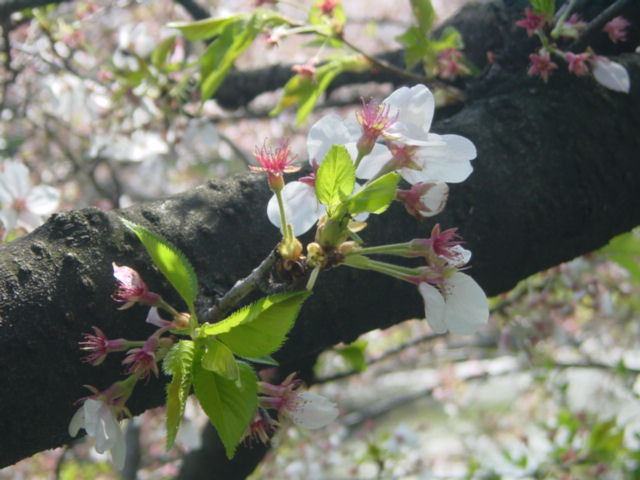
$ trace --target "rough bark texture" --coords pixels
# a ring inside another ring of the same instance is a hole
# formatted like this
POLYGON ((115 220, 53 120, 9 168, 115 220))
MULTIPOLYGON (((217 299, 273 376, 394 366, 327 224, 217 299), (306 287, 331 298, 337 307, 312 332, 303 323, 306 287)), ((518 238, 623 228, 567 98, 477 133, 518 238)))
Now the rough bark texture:
MULTIPOLYGON (((178 196, 114 212, 86 209, 53 215, 44 226, 16 241, 0 247, 0 465, 7 465, 36 452, 68 442, 67 425, 77 406, 74 402, 87 393, 82 384, 104 388, 120 376, 121 366, 115 358, 96 368, 82 363, 77 341, 95 325, 113 337, 141 338, 151 333, 142 307, 118 312, 110 296, 115 287, 111 263, 126 264, 139 270, 152 288, 178 304, 176 295, 153 267, 137 239, 122 226, 118 215, 140 223, 168 238, 188 255, 200 278, 202 303, 212 299, 254 268, 278 240, 277 230, 268 223, 264 210, 270 194, 263 176, 247 174, 224 182, 213 181, 178 196)), ((523 69, 507 72, 497 67, 471 90, 465 108, 433 125, 435 133, 457 133, 472 139, 478 150, 474 174, 461 185, 452 185, 448 208, 436 220, 445 227, 458 226, 474 254, 472 274, 490 296, 507 290, 526 276, 604 245, 609 238, 640 224, 640 165, 637 160, 640 149, 640 55, 630 54, 619 57, 631 73, 632 91, 629 96, 605 90, 588 77, 580 79, 557 72, 548 84, 526 77, 523 69)), ((413 286, 379 275, 342 268, 322 274, 313 297, 305 304, 299 321, 277 358, 290 364, 304 363, 305 359, 340 341, 350 342, 362 333, 423 315, 421 298, 413 286)), ((363 236, 372 245, 426 236, 432 223, 419 224, 396 205, 382 218, 373 218, 363 236)), ((138 387, 130 403, 134 414, 163 403, 163 383, 155 380, 138 387)))

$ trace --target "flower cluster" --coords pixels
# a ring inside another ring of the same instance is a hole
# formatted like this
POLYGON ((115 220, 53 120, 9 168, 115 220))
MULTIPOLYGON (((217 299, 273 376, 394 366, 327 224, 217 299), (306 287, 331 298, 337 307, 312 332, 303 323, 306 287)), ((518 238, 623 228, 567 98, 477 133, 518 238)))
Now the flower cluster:
POLYGON ((424 301, 425 307, 425 317, 435 333, 444 333, 448 331, 457 334, 469 335, 488 322, 489 315, 487 298, 481 287, 469 276, 463 273, 471 257, 471 252, 461 246, 463 242, 454 227, 443 231, 437 223, 433 228, 429 238, 415 239, 405 243, 361 248, 354 246, 345 251, 345 264, 358 268, 376 271, 415 284, 424 301), (372 254, 384 254, 408 257, 420 257, 425 260, 426 266, 409 268, 371 259, 366 256, 372 254))
MULTIPOLYGON (((356 116, 356 120, 345 120, 334 114, 324 116, 310 128, 307 140, 308 160, 315 172, 332 145, 342 145, 347 148, 356 167, 356 177, 370 182, 385 173, 396 170, 412 187, 413 194, 399 193, 398 200, 404 203, 412 214, 424 217, 438 214, 444 207, 448 194, 446 183, 456 183, 464 181, 472 172, 471 162, 476 156, 476 149, 471 141, 459 135, 441 135, 430 132, 435 106, 433 95, 425 85, 418 85, 411 88, 401 87, 380 103, 363 101, 363 108, 356 116)), ((318 201, 315 190, 315 175, 312 175, 287 183, 281 192, 287 220, 296 235, 305 234, 325 213, 327 207, 318 201)), ((276 195, 267 205, 267 213, 271 222, 282 229, 281 216, 276 195)), ((361 216, 356 220, 364 220, 367 216, 361 216)))
POLYGON ((115 467, 122 468, 124 462, 125 446, 124 436, 118 422, 124 415, 131 416, 125 404, 138 381, 149 378, 151 373, 159 375, 158 362, 162 359, 173 344, 173 340, 160 336, 167 331, 183 328, 188 324, 188 314, 180 313, 165 303, 160 295, 151 291, 136 270, 126 266, 119 266, 113 263, 113 275, 119 284, 112 300, 124 304, 119 310, 130 308, 136 304, 151 306, 146 322, 160 327, 144 341, 131 341, 123 338, 109 339, 100 328, 93 326, 94 334, 84 334, 84 340, 80 342, 81 349, 87 353, 83 360, 95 366, 102 364, 110 353, 126 351, 126 355, 122 363, 126 368, 127 379, 115 383, 102 392, 90 386, 94 394, 81 400, 83 404, 73 417, 69 425, 69 433, 72 437, 76 436, 81 428, 95 440, 95 448, 100 454, 110 449, 115 467), (163 308, 173 315, 173 321, 161 319, 157 307, 163 308))
MULTIPOLYGON (((554 70, 558 68, 558 64, 552 60, 552 55, 565 62, 570 73, 580 77, 584 76, 591 72, 596 81, 607 88, 616 91, 628 93, 630 88, 629 74, 623 66, 604 57, 597 55, 590 49, 580 52, 565 51, 557 45, 563 39, 576 39, 588 25, 580 19, 579 14, 573 13, 567 20, 568 10, 561 15, 556 24, 552 25, 548 15, 536 13, 529 8, 525 8, 525 18, 515 22, 516 26, 525 29, 528 36, 538 35, 543 46, 529 56, 531 62, 528 71, 529 76, 538 76, 546 83, 554 70)), ((618 16, 610 20, 602 29, 613 43, 624 42, 627 38, 627 32, 630 22, 622 17, 618 16)))

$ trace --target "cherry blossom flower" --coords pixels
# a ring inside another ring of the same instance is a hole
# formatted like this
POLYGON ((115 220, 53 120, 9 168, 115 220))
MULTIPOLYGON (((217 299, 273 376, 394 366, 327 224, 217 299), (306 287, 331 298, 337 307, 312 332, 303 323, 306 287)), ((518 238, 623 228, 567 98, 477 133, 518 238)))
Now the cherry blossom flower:
POLYGON ((17 161, 5 161, 0 176, 0 221, 4 226, 5 234, 16 228, 21 228, 30 231, 42 224, 42 217, 51 213, 58 207, 60 196, 59 191, 51 186, 43 185, 32 187, 29 177, 29 171, 25 165, 17 161))
POLYGON ((365 102, 363 98, 362 102, 363 106, 361 111, 356 113, 356 117, 363 130, 363 132, 357 143, 358 153, 363 156, 368 154, 372 151, 377 140, 390 127, 394 124, 397 119, 389 115, 391 106, 388 104, 379 104, 374 101, 365 102))
POLYGON ((315 84, 316 78, 316 72, 317 70, 315 66, 317 61, 314 57, 303 64, 299 64, 291 66, 291 70, 299 75, 304 78, 306 78, 315 84))
POLYGON ((440 225, 436 224, 431 231, 430 238, 425 238, 415 239, 409 242, 411 250, 410 256, 421 256, 428 259, 434 256, 441 257, 447 259, 451 264, 451 260, 457 259, 458 255, 454 248, 464 243, 457 232, 457 228, 452 228, 442 231, 440 225))
POLYGON ((119 266, 113 262, 113 275, 119 283, 118 289, 112 298, 115 302, 125 303, 117 310, 124 310, 129 308, 136 303, 140 303, 152 306, 158 305, 161 301, 160 295, 149 291, 147 286, 138 273, 138 272, 126 266, 119 266))
POLYGON ((580 15, 575 13, 570 16, 568 20, 561 25, 554 27, 554 36, 558 36, 566 38, 577 38, 581 31, 586 27, 586 23, 582 21, 580 15))
POLYGON ((527 33, 529 37, 533 36, 536 32, 544 26, 546 22, 546 16, 543 14, 535 14, 528 6, 525 10, 525 18, 517 21, 515 23, 516 26, 526 29, 527 33))
POLYGON ((445 182, 429 183, 418 182, 412 186, 410 190, 398 190, 396 193, 396 199, 403 203, 408 213, 420 220, 424 218, 433 216, 441 212, 446 204, 448 196, 449 188, 445 182))
POLYGON ((593 71, 594 78, 602 85, 611 90, 624 93, 629 93, 630 89, 630 78, 628 72, 624 66, 618 63, 601 56, 595 56, 592 61, 593 71))
POLYGON ((142 347, 129 349, 127 356, 122 362, 123 365, 130 365, 126 372, 131 375, 135 375, 139 378, 149 378, 151 371, 157 377, 159 376, 159 372, 156 360, 156 351, 159 345, 159 339, 154 335, 147 339, 142 347))
POLYGON ((259 442, 265 444, 269 442, 271 436, 275 430, 278 422, 271 418, 267 412, 263 408, 258 408, 243 438, 244 442, 250 444, 259 442))
POLYGON ((90 363, 95 366, 100 365, 106 358, 109 353, 126 349, 128 342, 122 338, 109 340, 99 328, 94 326, 93 329, 96 335, 88 334, 84 334, 85 340, 78 343, 81 345, 81 349, 90 352, 83 359, 85 362, 90 363))
POLYGON ((316 429, 324 427, 335 420, 338 415, 338 409, 334 403, 322 396, 309 392, 299 392, 298 389, 301 384, 300 380, 294 378, 296 374, 291 374, 279 385, 274 385, 264 382, 259 382, 259 389, 264 396, 260 397, 260 403, 264 408, 277 410, 278 416, 291 419, 296 425, 309 429, 316 429))
POLYGON ((261 148, 256 148, 254 155, 260 164, 260 166, 254 166, 250 165, 249 169, 255 172, 267 173, 269 186, 274 191, 280 191, 284 186, 283 174, 295 172, 301 168, 292 164, 294 160, 290 152, 290 147, 287 140, 282 140, 279 145, 275 149, 269 146, 265 142, 261 148))
POLYGON ((111 451, 113 463, 119 469, 123 469, 126 450, 125 437, 120 427, 118 419, 124 414, 131 416, 124 404, 131 394, 132 387, 124 382, 116 383, 103 392, 99 392, 92 387, 88 387, 94 391, 94 395, 86 398, 82 406, 76 411, 69 424, 68 430, 70 437, 75 437, 81 428, 85 430, 87 434, 95 440, 95 448, 97 452, 103 453, 107 450, 111 451))
POLYGON ((630 26, 630 22, 622 16, 617 16, 611 20, 603 27, 603 31, 607 33, 610 39, 614 44, 620 41, 624 42, 627 38, 627 34, 626 29, 630 26))
POLYGON ((552 70, 557 68, 557 65, 553 62, 551 60, 550 54, 547 52, 537 52, 540 54, 530 54, 531 64, 528 71, 528 75, 532 76, 534 75, 538 75, 542 78, 544 82, 547 82, 552 70))
POLYGON ((466 75, 470 73, 466 65, 462 62, 463 56, 462 52, 460 50, 453 48, 448 48, 440 52, 436 60, 436 74, 443 79, 448 80, 454 80, 460 75, 466 75))
POLYGON ((589 72, 589 67, 588 62, 591 58, 592 55, 588 52, 577 54, 571 52, 567 52, 565 56, 568 63, 568 71, 578 76, 583 76, 589 72))
POLYGON ((468 335, 476 332, 479 328, 487 323, 489 316, 487 298, 481 287, 469 276, 460 272, 456 272, 444 281, 440 289, 426 282, 422 282, 418 285, 418 289, 423 298, 425 305, 425 316, 431 327, 435 333, 444 333, 448 331, 457 334, 468 335))
POLYGON ((334 9, 340 4, 340 0, 323 0, 318 6, 321 10, 323 14, 329 16, 333 15, 334 9))

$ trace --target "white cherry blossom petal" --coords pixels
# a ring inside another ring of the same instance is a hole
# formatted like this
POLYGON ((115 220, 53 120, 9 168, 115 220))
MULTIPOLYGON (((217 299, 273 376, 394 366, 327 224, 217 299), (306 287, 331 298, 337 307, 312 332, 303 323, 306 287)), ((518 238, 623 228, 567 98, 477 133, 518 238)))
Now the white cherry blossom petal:
POLYGON ((28 194, 30 187, 29 173, 28 169, 23 163, 16 161, 5 161, 3 167, 3 169, 0 175, 0 199, 3 203, 12 203, 13 200, 23 198, 28 194))
POLYGON ((446 314, 446 320, 448 328, 452 333, 466 335, 475 333, 477 330, 488 322, 489 312, 486 294, 473 278, 461 272, 457 272, 450 277, 446 282, 447 294, 446 303, 447 307, 446 314))
POLYGON ((338 415, 338 410, 335 404, 326 398, 322 396, 309 392, 298 393, 290 406, 288 406, 284 412, 296 425, 308 429, 316 429, 324 427, 335 420, 338 415))
POLYGON ((58 206, 60 198, 60 192, 56 189, 47 185, 40 185, 33 188, 26 197, 26 208, 37 215, 47 215, 55 211, 58 206))
POLYGON ((446 304, 444 298, 438 290, 438 289, 425 282, 423 282, 418 285, 418 289, 423 298, 425 306, 425 317, 433 331, 438 334, 442 334, 447 332, 447 325, 445 321, 446 304))
MULTIPOLYGON (((386 146, 377 143, 369 154, 363 158, 356 172, 357 177, 363 179, 371 179, 391 160, 392 156, 390 151, 386 146)), ((354 152, 357 157, 357 145, 354 143, 346 145, 353 159, 354 157, 354 152)))
MULTIPOLYGON (((281 193, 283 200, 287 221, 291 224, 295 235, 301 235, 310 229, 324 213, 326 207, 318 202, 315 193, 315 188, 303 182, 295 181, 286 184, 281 193)), ((274 194, 268 203, 267 208, 267 214, 271 223, 282 230, 277 199, 274 194)))
POLYGON ((71 437, 76 437, 80 429, 84 426, 85 422, 85 418, 84 405, 78 409, 73 416, 69 424, 68 432, 71 437))
POLYGON ((624 66, 618 63, 601 56, 597 56, 593 63, 593 75, 597 82, 611 90, 624 93, 629 93, 630 89, 630 78, 628 72, 624 66))
POLYGON ((415 161, 423 168, 419 170, 404 168, 399 170, 400 174, 407 182, 411 183, 440 181, 450 183, 458 183, 464 181, 473 171, 470 161, 476 157, 476 149, 472 142, 466 138, 458 135, 443 135, 429 134, 431 145, 419 148, 415 155, 415 161))
POLYGON ((420 199, 423 205, 428 208, 429 211, 419 210, 420 214, 425 217, 430 217, 439 214, 444 208, 448 199, 449 189, 448 185, 442 181, 434 184, 425 194, 420 197, 420 199))
POLYGON ((395 91, 383 101, 383 104, 387 104, 391 106, 390 113, 390 119, 397 115, 397 120, 392 126, 387 129, 385 133, 397 138, 400 142, 411 145, 426 145, 429 141, 428 136, 435 108, 435 102, 432 94, 426 86, 422 85, 417 85, 411 88, 403 87, 395 91))
POLYGON ((307 141, 307 147, 309 162, 313 165, 314 160, 320 165, 332 145, 344 145, 349 142, 357 141, 358 135, 353 131, 353 127, 338 116, 339 115, 331 114, 323 117, 313 125, 309 131, 307 141))

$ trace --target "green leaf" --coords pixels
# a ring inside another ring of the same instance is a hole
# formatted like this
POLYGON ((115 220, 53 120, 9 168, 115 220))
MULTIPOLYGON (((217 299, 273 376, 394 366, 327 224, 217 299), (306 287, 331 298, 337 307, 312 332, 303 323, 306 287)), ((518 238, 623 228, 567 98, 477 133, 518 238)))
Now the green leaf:
POLYGON ((353 215, 365 212, 377 214, 384 212, 395 198, 397 186, 400 180, 400 175, 394 172, 391 172, 375 180, 353 195, 347 202, 348 211, 353 215))
POLYGON ((249 47, 266 26, 274 26, 284 23, 283 19, 274 12, 270 12, 266 10, 256 10, 250 17, 242 16, 237 16, 235 20, 226 24, 218 36, 209 46, 201 58, 201 76, 200 83, 202 102, 212 97, 219 87, 238 56, 249 47))
POLYGON ((359 372, 365 371, 367 367, 365 353, 367 342, 363 340, 358 340, 342 348, 335 349, 335 352, 340 355, 351 368, 359 372))
POLYGON ((210 18, 197 21, 187 22, 174 22, 167 25, 170 28, 178 29, 188 40, 193 41, 208 39, 220 34, 224 29, 228 25, 243 19, 246 15, 239 14, 227 17, 215 18, 210 18))
POLYGON ((345 146, 333 145, 324 158, 317 172, 316 183, 315 187, 318 200, 323 203, 329 206, 336 205, 340 203, 352 193, 355 185, 355 167, 348 151, 345 146))
POLYGON ((434 23, 436 16, 433 6, 430 0, 410 0, 413 14, 417 21, 420 31, 425 34, 429 33, 434 23))
POLYGON ((437 57, 440 52, 446 49, 453 48, 459 49, 463 46, 461 34, 453 27, 446 27, 437 39, 424 34, 421 30, 415 27, 411 27, 404 33, 395 39, 405 47, 405 64, 409 69, 421 62, 425 62, 425 71, 430 72, 435 66, 437 57))
POLYGON ((167 397, 166 408, 166 427, 167 431, 166 450, 168 450, 172 447, 184 413, 185 404, 191 388, 191 375, 195 346, 194 342, 190 340, 181 340, 170 349, 163 361, 163 369, 165 373, 172 376, 171 382, 167 385, 166 392, 167 397))
POLYGON ((173 47, 176 38, 175 34, 162 40, 154 49, 151 54, 151 62, 155 67, 159 69, 163 67, 171 50, 173 47))
POLYGON ((639 264, 640 258, 640 237, 639 239, 633 231, 614 237, 605 247, 601 248, 601 252, 627 270, 636 282, 640 282, 640 268, 639 264))
POLYGON ((532 0, 530 2, 535 13, 540 14, 545 14, 550 18, 554 16, 555 10, 555 0, 532 0))
POLYGON ((212 371, 230 380, 237 380, 239 375, 238 363, 235 358, 231 350, 225 345, 213 337, 208 337, 205 341, 205 351, 202 357, 202 366, 207 370, 212 371))
POLYGON ((181 296, 188 306, 191 313, 195 315, 194 306, 194 302, 198 292, 198 284, 195 272, 191 264, 180 250, 167 240, 143 227, 125 219, 121 218, 126 227, 135 233, 143 244, 151 257, 154 263, 173 286, 181 296))
POLYGON ((298 108, 296 125, 300 125, 304 122, 315 106, 321 94, 325 91, 336 76, 341 73, 347 71, 360 72, 370 69, 370 65, 368 61, 360 56, 350 56, 337 57, 318 67, 313 81, 306 77, 299 75, 295 75, 288 81, 283 90, 283 94, 277 107, 270 112, 270 116, 275 116, 283 110, 293 105, 298 104, 298 108))
POLYGON ((240 357, 244 360, 254 363, 267 365, 274 366, 280 366, 279 362, 274 359, 269 355, 263 355, 265 356, 257 357, 240 357))
POLYGON ((303 290, 294 292, 275 295, 263 298, 234 313, 225 319, 215 324, 203 324, 200 335, 205 336, 217 335, 219 340, 225 343, 235 354, 247 357, 260 357, 271 354, 281 346, 294 323, 303 302, 312 292, 303 290))
POLYGON ((225 447, 226 453, 229 459, 233 458, 237 446, 242 439, 252 419, 257 407, 257 377, 253 370, 247 363, 239 362, 239 381, 232 381, 205 369, 197 358, 193 365, 193 383, 195 393, 204 411, 210 419, 225 447))

